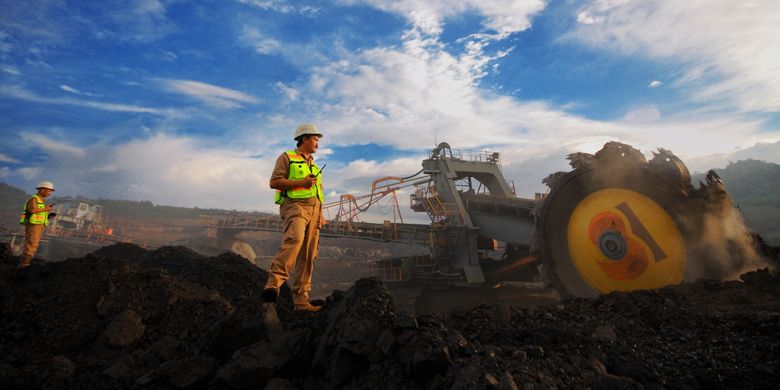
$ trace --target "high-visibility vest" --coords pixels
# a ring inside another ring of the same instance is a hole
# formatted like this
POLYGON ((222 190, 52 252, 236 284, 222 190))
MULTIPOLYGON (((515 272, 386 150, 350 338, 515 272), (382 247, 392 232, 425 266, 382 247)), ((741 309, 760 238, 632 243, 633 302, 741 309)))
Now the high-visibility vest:
MULTIPOLYGON (((22 224, 28 223, 37 225, 41 224, 46 225, 48 224, 48 212, 44 212, 28 211, 27 206, 29 200, 25 204, 19 223, 22 224)), ((46 207, 44 199, 37 195, 33 195, 30 199, 36 199, 36 209, 42 209, 46 207)))
POLYGON ((322 192, 322 176, 320 173, 320 169, 313 161, 310 166, 307 160, 298 154, 293 150, 286 152, 289 158, 289 169, 288 180, 300 180, 312 175, 317 175, 317 182, 309 188, 299 187, 284 191, 276 190, 274 201, 277 204, 282 204, 285 198, 298 199, 305 199, 314 197, 318 197, 320 202, 324 202, 324 196, 322 192))

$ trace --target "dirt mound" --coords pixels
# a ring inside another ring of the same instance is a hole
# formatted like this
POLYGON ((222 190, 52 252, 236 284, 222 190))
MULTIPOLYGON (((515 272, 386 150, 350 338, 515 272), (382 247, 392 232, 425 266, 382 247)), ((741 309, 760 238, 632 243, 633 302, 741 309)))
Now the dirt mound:
POLYGON ((360 279, 347 291, 334 291, 323 303, 323 310, 315 314, 290 311, 290 293, 285 287, 278 305, 263 304, 258 297, 267 273, 234 254, 206 257, 183 247, 164 247, 150 252, 128 244, 116 244, 79 259, 34 266, 22 272, 4 264, 13 264, 10 253, 0 248, 0 292, 2 297, 0 388, 212 388, 223 389, 440 388, 474 389, 483 388, 771 388, 780 378, 776 369, 780 352, 780 279, 766 270, 744 274, 741 281, 724 282, 704 281, 649 291, 609 294, 592 300, 574 299, 547 306, 520 309, 504 305, 484 305, 468 311, 455 311, 443 317, 394 312, 391 295, 377 279, 360 279))
POLYGON ((120 242, 118 243, 103 247, 94 252, 95 255, 122 260, 131 260, 136 259, 148 253, 148 250, 135 245, 131 243, 120 242))

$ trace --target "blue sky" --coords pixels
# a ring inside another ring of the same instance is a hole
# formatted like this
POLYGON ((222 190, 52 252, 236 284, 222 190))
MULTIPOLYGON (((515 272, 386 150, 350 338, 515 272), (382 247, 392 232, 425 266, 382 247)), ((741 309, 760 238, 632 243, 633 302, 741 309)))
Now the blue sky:
POLYGON ((160 204, 247 210, 275 211, 267 181, 277 154, 293 145, 292 132, 300 122, 314 122, 325 134, 317 160, 328 164, 325 180, 329 201, 343 193, 364 194, 375 177, 413 174, 437 141, 465 150, 500 152, 505 175, 514 181, 521 197, 546 190, 540 180, 551 172, 567 169, 565 156, 573 151, 595 152, 609 139, 633 144, 647 154, 659 146, 674 151, 695 171, 723 167, 731 160, 754 158, 780 163, 780 11, 775 0, 737 2, 726 0, 590 0, 549 2, 537 0, 351 0, 333 1, 235 0, 189 1, 138 0, 93 2, 62 0, 0 1, 0 180, 30 190, 40 180, 54 180, 59 194, 151 201, 160 204))

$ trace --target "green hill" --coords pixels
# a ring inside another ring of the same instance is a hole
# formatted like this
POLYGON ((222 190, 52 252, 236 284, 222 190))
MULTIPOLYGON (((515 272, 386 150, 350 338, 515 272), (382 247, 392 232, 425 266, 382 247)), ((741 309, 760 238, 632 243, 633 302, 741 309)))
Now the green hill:
POLYGON ((226 213, 228 210, 218 209, 210 209, 178 207, 172 206, 156 205, 149 201, 134 201, 122 200, 98 199, 93 202, 103 206, 103 213, 108 216, 129 218, 136 219, 168 219, 197 218, 202 215, 220 215, 226 213))
POLYGON ((24 190, 8 185, 4 183, 0 183, 0 227, 8 229, 19 228, 18 220, 25 203, 31 194, 26 193, 24 190))
MULTIPOLYGON (((729 194, 735 202, 741 206, 747 206, 768 205, 780 207, 780 165, 762 161, 750 159, 736 162, 731 162, 726 168, 714 170, 723 180, 729 194)), ((705 174, 695 174, 692 182, 704 181, 705 174)))
MULTIPOLYGON (((780 246, 780 165, 762 161, 749 159, 730 163, 726 168, 714 170, 724 182, 728 193, 732 198, 736 206, 741 210, 747 224, 754 231, 762 235, 771 245, 780 246)), ((706 174, 695 174, 693 178, 693 183, 703 182, 706 174)))
POLYGON ((31 194, 27 194, 24 190, 9 185, 5 183, 0 182, 0 199, 2 203, 3 208, 10 206, 14 206, 12 208, 21 210, 25 201, 26 201, 31 194))
MULTIPOLYGON (((138 201, 103 199, 94 199, 80 196, 76 199, 84 199, 99 204, 103 206, 103 215, 115 218, 122 218, 142 220, 147 219, 193 219, 203 215, 222 215, 230 210, 193 208, 159 205, 156 205, 149 201, 138 201)), ((20 189, 0 182, 0 227, 12 229, 18 227, 18 218, 25 202, 31 195, 20 189)), ((49 201, 57 200, 56 194, 49 201)), ((262 212, 261 215, 269 215, 262 212)))

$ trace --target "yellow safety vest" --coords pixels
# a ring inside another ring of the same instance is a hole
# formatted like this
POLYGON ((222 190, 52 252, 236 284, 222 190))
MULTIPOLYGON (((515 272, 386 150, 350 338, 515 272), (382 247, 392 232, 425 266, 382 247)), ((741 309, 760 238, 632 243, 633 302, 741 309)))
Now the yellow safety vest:
MULTIPOLYGON (((41 224, 46 225, 48 224, 48 212, 44 212, 28 211, 27 207, 29 200, 25 204, 19 223, 23 224, 27 223, 37 225, 41 224)), ((36 199, 36 205, 37 209, 42 209, 46 207, 44 200, 39 195, 34 195, 29 199, 36 199)))
POLYGON ((317 179, 316 184, 309 188, 300 187, 285 191, 276 190, 274 201, 277 204, 282 204, 285 198, 298 199, 305 199, 314 197, 318 197, 320 202, 324 202, 324 196, 322 192, 322 176, 320 173, 320 169, 313 161, 310 167, 307 160, 298 154, 293 150, 286 152, 290 160, 288 180, 300 180, 311 175, 317 175, 317 179))

